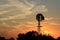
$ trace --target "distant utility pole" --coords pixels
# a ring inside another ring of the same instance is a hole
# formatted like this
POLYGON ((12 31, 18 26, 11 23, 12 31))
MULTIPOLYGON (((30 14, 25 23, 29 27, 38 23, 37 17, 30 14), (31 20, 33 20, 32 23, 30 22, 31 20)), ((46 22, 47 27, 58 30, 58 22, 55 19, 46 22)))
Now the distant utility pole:
POLYGON ((40 22, 44 20, 44 18, 43 14, 39 13, 36 15, 36 19, 38 22, 38 32, 40 35, 41 27, 43 26, 39 25, 42 23, 40 22))

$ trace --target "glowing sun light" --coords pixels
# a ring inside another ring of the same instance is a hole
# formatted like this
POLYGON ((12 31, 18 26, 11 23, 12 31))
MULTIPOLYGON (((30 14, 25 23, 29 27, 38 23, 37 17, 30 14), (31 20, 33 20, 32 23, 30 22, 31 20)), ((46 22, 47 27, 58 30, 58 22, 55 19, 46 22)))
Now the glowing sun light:
POLYGON ((47 35, 51 34, 47 31, 43 31, 43 34, 47 35))

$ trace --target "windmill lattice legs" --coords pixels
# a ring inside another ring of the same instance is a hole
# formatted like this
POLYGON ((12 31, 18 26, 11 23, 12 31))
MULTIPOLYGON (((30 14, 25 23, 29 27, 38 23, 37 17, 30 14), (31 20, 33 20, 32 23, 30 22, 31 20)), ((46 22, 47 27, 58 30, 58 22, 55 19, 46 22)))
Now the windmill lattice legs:
POLYGON ((40 35, 41 31, 41 27, 43 26, 40 26, 40 21, 38 21, 38 32, 40 35))

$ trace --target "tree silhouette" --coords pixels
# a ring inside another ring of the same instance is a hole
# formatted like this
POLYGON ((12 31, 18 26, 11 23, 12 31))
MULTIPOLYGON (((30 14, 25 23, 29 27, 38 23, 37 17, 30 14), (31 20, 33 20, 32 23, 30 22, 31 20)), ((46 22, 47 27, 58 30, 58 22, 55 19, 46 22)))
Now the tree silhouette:
POLYGON ((17 40, 55 40, 52 36, 48 35, 48 36, 40 34, 37 33, 39 32, 33 31, 29 31, 31 32, 27 32, 26 34, 19 34, 17 40))
MULTIPOLYGON (((24 34, 20 34, 22 33, 18 34, 18 38, 16 40, 60 40, 60 37, 59 37, 56 39, 55 39, 50 35, 46 35, 38 34, 38 32, 34 31, 30 31, 24 34)), ((15 40, 13 37, 9 38, 10 39, 5 39, 5 37, 0 37, 0 40, 15 40)))
POLYGON ((60 40, 60 37, 58 37, 57 40, 60 40))
POLYGON ((18 34, 18 36, 17 40, 24 40, 25 38, 25 34, 18 34))
POLYGON ((12 37, 8 40, 14 40, 14 38, 12 37))
POLYGON ((0 40, 6 40, 5 37, 0 37, 0 40))

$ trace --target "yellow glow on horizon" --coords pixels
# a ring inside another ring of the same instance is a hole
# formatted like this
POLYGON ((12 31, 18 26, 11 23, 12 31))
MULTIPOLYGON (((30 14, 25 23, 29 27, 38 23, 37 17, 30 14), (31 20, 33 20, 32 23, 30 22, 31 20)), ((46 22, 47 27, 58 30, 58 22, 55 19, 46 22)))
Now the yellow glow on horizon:
POLYGON ((43 34, 48 35, 51 33, 47 31, 43 31, 43 34))

